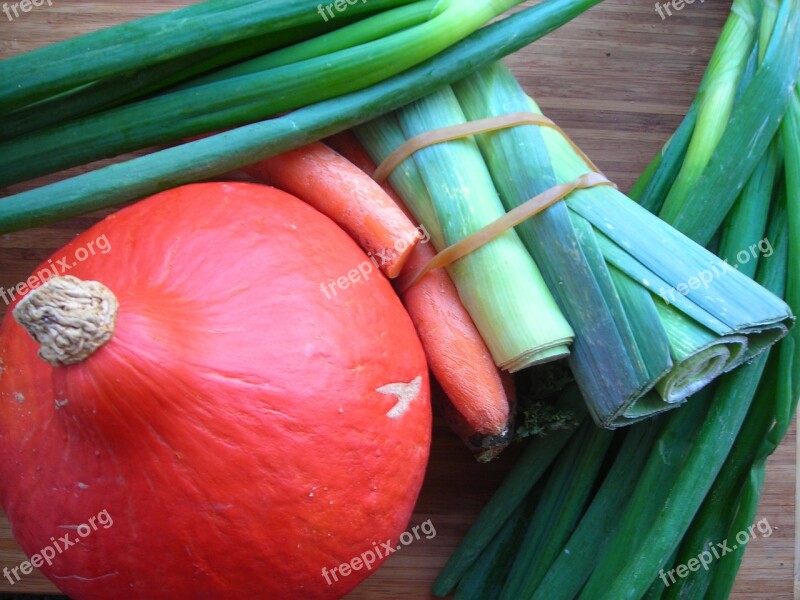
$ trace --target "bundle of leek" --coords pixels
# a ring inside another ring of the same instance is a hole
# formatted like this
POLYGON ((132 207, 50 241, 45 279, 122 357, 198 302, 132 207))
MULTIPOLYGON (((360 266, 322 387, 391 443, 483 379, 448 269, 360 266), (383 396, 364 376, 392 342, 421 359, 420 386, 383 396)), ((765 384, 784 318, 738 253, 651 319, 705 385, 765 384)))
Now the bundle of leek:
MULTIPOLYGON (((454 264, 448 269, 461 298, 492 354, 497 365, 512 372, 531 365, 557 359, 568 355, 573 332, 560 312, 535 263, 514 231, 509 231, 454 264)), ((505 211, 475 142, 465 138, 424 149, 398 167, 390 176, 390 181, 419 222, 425 225, 437 250, 457 242, 500 217, 505 211)), ((381 163, 396 147, 419 133, 465 119, 451 89, 446 88, 398 111, 356 128, 357 136, 376 162, 381 163)))
MULTIPOLYGON (((517 230, 576 335, 570 365, 595 421, 606 427, 623 426, 678 405, 723 373, 751 360, 785 335, 793 319, 789 306, 737 270, 628 199, 613 187, 604 186, 573 191, 564 201, 525 221, 517 230)), ((587 165, 558 130, 531 125, 524 125, 477 135, 475 139, 507 211, 555 185, 575 180, 587 171, 587 165)), ((538 107, 526 96, 508 69, 498 63, 396 113, 407 137, 438 127, 526 111, 539 113, 538 107), (408 126, 412 114, 417 127, 408 126)), ((400 179, 410 169, 430 170, 429 180, 446 181, 453 176, 429 157, 450 151, 455 143, 465 147, 476 142, 463 140, 420 150, 395 173, 393 183, 402 189, 400 179)), ((362 133, 362 140, 379 161, 385 158, 388 144, 379 147, 362 133)), ((435 208, 436 217, 450 219, 453 211, 475 209, 471 206, 435 208)), ((361 131, 389 129, 391 120, 386 118, 362 127, 361 131)), ((453 163, 460 172, 467 164, 453 163)), ((426 223, 423 210, 417 216, 426 223)), ((480 168, 470 163, 469 171, 480 168)))

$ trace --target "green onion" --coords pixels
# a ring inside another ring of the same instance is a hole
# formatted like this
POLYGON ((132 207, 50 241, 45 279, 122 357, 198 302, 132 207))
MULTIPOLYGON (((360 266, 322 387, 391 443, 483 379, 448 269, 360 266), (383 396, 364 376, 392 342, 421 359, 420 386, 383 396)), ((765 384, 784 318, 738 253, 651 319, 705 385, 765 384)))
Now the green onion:
POLYGON ((720 258, 738 266, 740 272, 754 278, 758 262, 757 258, 741 264, 737 258, 738 253, 745 249, 756 247, 763 238, 769 214, 770 198, 778 172, 779 162, 779 145, 777 138, 770 146, 743 190, 727 219, 723 229, 719 253, 720 258))
MULTIPOLYGON (((67 90, 111 76, 118 75, 199 51, 286 29, 317 24, 324 19, 317 12, 318 2, 309 0, 212 0, 94 32, 0 61, 0 80, 6 83, 0 90, 0 113, 7 112, 67 90)), ((411 0, 372 0, 347 7, 349 17, 404 4, 411 0)))
MULTIPOLYGON (((575 429, 563 429, 554 431, 545 436, 532 439, 527 445, 524 451, 501 485, 481 512, 454 553, 450 557, 434 583, 433 588, 434 595, 443 597, 449 595, 498 532, 513 512, 524 500, 575 432, 575 429)), ((562 393, 557 407, 561 410, 571 411, 579 419, 583 419, 586 415, 583 401, 575 386, 569 386, 562 393)))
POLYGON ((756 37, 758 4, 753 0, 734 0, 731 10, 711 59, 698 95, 698 111, 697 122, 680 171, 667 197, 660 215, 670 222, 686 203, 689 192, 708 163, 721 137, 730 116, 739 80, 744 70, 756 37))
POLYGON ((134 71, 110 77, 88 84, 27 106, 11 113, 0 124, 0 140, 5 140, 113 107, 168 87, 175 83, 262 52, 266 52, 322 33, 332 28, 329 24, 322 23, 282 31, 233 43, 223 47, 206 49, 134 71))
MULTIPOLYGON (((765 409, 764 424, 769 426, 763 437, 744 485, 737 512, 728 530, 728 536, 732 530, 734 534, 749 527, 755 518, 764 481, 767 459, 776 449, 787 432, 792 421, 800 398, 800 378, 797 374, 800 363, 800 339, 796 328, 780 344, 775 379, 766 384, 761 398, 765 409)), ((796 89, 783 123, 781 132, 785 149, 785 188, 788 241, 788 265, 797 265, 800 260, 800 92, 796 89)), ((709 587, 709 598, 727 598, 733 583, 733 579, 742 561, 744 548, 738 548, 728 563, 720 566, 709 587)), ((796 310, 800 310, 800 276, 797 268, 790 268, 786 276, 786 295, 788 303, 796 310)))
POLYGON ((151 146, 173 142, 188 137, 240 125, 368 87, 421 63, 462 39, 521 0, 442 0, 444 4, 429 21, 380 39, 299 62, 154 97, 32 134, 0 145, 0 186, 151 146))
POLYGON ((529 524, 531 515, 541 495, 543 484, 539 482, 521 505, 516 508, 500 530, 494 537, 459 583, 454 596, 455 600, 496 600, 499 596, 504 581, 511 567, 515 552, 529 524))
POLYGON ((596 4, 600 0, 548 0, 489 26, 423 64, 373 87, 298 110, 286 116, 240 128, 138 158, 5 198, 0 201, 0 233, 32 227, 122 203, 155 193, 171 187, 212 177, 333 134, 400 107, 464 76, 472 70, 517 50, 596 4))
POLYGON ((587 420, 582 425, 559 456, 548 479, 538 503, 534 511, 522 542, 500 595, 500 599, 513 600, 531 597, 536 588, 574 530, 591 495, 594 484, 613 437, 611 432, 597 428, 593 422, 587 420))
POLYGON ((537 557, 531 568, 548 568, 547 573, 531 598, 535 600, 569 600, 575 597, 589 576, 598 558, 618 528, 625 504, 641 475, 649 451, 663 422, 663 417, 648 420, 638 425, 625 430, 623 441, 610 469, 575 530, 551 565, 537 557))
POLYGON ((700 244, 707 244, 719 227, 771 142, 791 101, 794 85, 800 72, 800 0, 781 0, 772 34, 760 65, 733 112, 710 160, 683 201, 679 202, 680 211, 665 204, 661 214, 678 229, 700 244), (722 189, 733 191, 721 200, 720 193, 722 189))
POLYGON ((307 41, 246 61, 192 80, 176 89, 182 89, 256 73, 281 66, 300 62, 373 41, 423 23, 428 20, 444 7, 440 0, 424 0, 383 12, 364 19, 353 25, 315 37, 306 36, 307 41))
MULTIPOLYGON (((648 590, 642 598, 642 600, 660 600, 664 597, 665 587, 660 577, 656 577, 648 590)), ((670 566, 675 564, 675 558, 676 554, 674 553, 670 559, 665 564, 664 569, 668 569, 670 566)))
MULTIPOLYGON (((800 88, 796 88, 782 127, 782 134, 785 152, 785 182, 789 237, 789 254, 788 263, 794 267, 800 264, 800 88)), ((793 404, 782 411, 779 420, 779 427, 773 440, 776 446, 789 426, 789 422, 800 397, 800 376, 791 376, 792 370, 789 365, 800 366, 800 332, 795 328, 787 340, 786 346, 792 348, 786 352, 786 362, 782 364, 782 372, 790 376, 783 383, 793 404)), ((796 268, 791 268, 787 276, 786 300, 795 311, 800 311, 800 271, 796 268)))
MULTIPOLYGON (((683 564, 715 544, 729 538, 728 534, 735 514, 737 521, 741 521, 741 509, 737 510, 737 498, 741 490, 743 475, 754 461, 757 448, 765 437, 774 420, 773 404, 777 401, 775 383, 779 353, 774 353, 770 358, 745 422, 723 467, 684 537, 676 563, 683 564)), ((687 599, 704 597, 718 569, 722 569, 723 579, 732 581, 738 568, 736 558, 726 555, 725 565, 714 563, 711 568, 695 574, 690 578, 678 579, 664 595, 669 600, 681 598, 687 599)), ((761 470, 754 467, 757 481, 763 482, 763 464, 761 470)), ((748 510, 745 519, 752 518, 748 510)), ((761 462, 766 462, 766 454, 761 462)), ((734 534, 742 529, 735 529, 734 534)))
POLYGON ((678 128, 636 181, 627 195, 651 213, 658 213, 661 209, 665 197, 675 180, 682 164, 697 121, 697 104, 693 102, 678 128))

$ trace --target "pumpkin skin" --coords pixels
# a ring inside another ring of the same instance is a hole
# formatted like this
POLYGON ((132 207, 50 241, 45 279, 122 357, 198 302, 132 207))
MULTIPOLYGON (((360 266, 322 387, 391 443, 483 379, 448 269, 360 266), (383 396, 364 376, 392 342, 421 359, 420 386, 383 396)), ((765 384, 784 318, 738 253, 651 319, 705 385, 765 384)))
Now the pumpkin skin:
POLYGON ((105 234, 111 251, 90 257, 64 274, 101 282, 117 296, 119 310, 114 337, 81 364, 56 368, 37 357, 38 345, 7 311, 0 333, 0 502, 24 551, 30 557, 66 534, 78 542, 41 570, 72 598, 340 598, 373 571, 361 569, 328 584, 320 570, 333 568, 390 539, 393 545, 406 527, 422 482, 430 445, 431 419, 427 365, 412 323, 387 280, 374 269, 369 278, 325 296, 319 285, 341 277, 368 258, 336 224, 294 197, 266 186, 241 183, 204 183, 163 192, 109 216, 53 255, 59 259, 105 234), (380 387, 422 379, 419 394, 406 405, 380 387), (105 510, 114 522, 80 539, 74 528, 105 510))

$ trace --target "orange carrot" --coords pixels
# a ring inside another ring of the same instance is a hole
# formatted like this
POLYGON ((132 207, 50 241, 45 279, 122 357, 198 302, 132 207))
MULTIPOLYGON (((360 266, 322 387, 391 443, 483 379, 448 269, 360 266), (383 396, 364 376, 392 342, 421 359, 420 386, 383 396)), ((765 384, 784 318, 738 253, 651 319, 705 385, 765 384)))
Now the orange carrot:
MULTIPOLYGON (((402 294, 402 299, 420 337, 431 369, 449 402, 440 406, 445 419, 480 460, 491 460, 508 444, 512 432, 510 399, 514 397, 512 377, 498 369, 471 318, 461 301, 454 284, 445 269, 437 269, 430 272, 402 294)), ((350 131, 328 139, 327 143, 366 173, 374 174, 375 164, 350 131)), ((417 244, 403 271, 410 272, 426 264, 436 253, 430 243, 417 244)), ((384 190, 406 211, 402 201, 389 184, 383 184, 384 190)))
POLYGON ((414 224, 376 182, 349 161, 323 143, 317 142, 267 159, 244 168, 246 173, 262 181, 295 195, 329 217, 350 235, 369 255, 375 259, 386 276, 392 278, 398 276, 422 235, 414 224))

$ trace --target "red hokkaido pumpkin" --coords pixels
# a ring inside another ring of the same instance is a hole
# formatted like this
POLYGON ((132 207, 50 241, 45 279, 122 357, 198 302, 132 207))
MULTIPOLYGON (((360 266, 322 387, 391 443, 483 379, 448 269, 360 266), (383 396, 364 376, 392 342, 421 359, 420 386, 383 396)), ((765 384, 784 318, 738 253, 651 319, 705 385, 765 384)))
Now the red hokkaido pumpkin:
POLYGON ((323 291, 321 285, 346 276, 368 257, 332 221, 293 197, 268 186, 208 182, 166 191, 111 215, 55 254, 53 259, 87 255, 79 250, 104 235, 110 251, 90 256, 24 298, 15 311, 43 344, 42 354, 58 367, 37 356, 40 347, 8 311, 0 330, 0 502, 24 551, 31 557, 58 545, 59 553, 40 568, 72 598, 147 599, 333 598, 342 596, 372 572, 363 567, 329 584, 322 574, 391 539, 393 545, 406 526, 420 488, 429 451, 431 422, 427 369, 422 349, 410 320, 387 280, 374 269, 365 278, 323 291))

